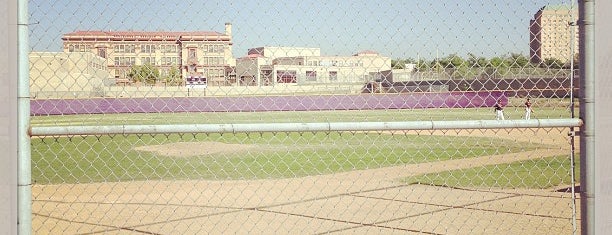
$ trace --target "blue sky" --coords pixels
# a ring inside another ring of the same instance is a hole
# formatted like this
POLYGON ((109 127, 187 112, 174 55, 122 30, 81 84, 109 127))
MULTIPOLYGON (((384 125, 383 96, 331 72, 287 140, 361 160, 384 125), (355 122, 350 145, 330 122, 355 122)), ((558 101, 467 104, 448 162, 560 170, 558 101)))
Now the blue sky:
POLYGON ((455 1, 401 0, 353 1, 315 0, 293 1, 267 0, 254 1, 244 0, 237 1, 225 0, 187 0, 183 1, 165 0, 140 1, 130 0, 121 1, 67 0, 52 1, 44 0, 29 0, 30 22, 30 47, 35 51, 60 51, 62 34, 78 30, 187 31, 211 31, 224 32, 224 23, 229 22, 233 24, 234 57, 244 56, 249 48, 264 46, 320 47, 322 55, 350 55, 363 50, 374 50, 393 58, 424 58, 429 59, 450 54, 457 54, 464 56, 468 53, 488 57, 519 53, 528 54, 529 22, 538 9, 546 5, 571 4, 572 0, 473 0, 455 1))

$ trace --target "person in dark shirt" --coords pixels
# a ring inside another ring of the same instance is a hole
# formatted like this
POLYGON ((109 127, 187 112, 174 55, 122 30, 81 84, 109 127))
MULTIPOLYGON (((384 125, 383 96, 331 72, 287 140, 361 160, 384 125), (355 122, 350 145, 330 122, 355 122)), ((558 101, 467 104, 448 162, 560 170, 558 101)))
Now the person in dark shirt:
POLYGON ((503 112, 503 107, 501 103, 501 100, 498 100, 494 107, 494 110, 496 114, 496 120, 505 120, 503 112))

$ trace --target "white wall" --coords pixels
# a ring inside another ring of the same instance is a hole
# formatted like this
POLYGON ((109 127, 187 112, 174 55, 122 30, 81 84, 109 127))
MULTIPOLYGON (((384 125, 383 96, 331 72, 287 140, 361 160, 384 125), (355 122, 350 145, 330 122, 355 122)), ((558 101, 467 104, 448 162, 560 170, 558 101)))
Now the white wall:
POLYGON ((2 0, 0 3, 0 32, 0 101, 3 105, 0 105, 0 149, 2 149, 2 154, 0 154, 0 234, 17 234, 17 149, 17 99, 17 59, 17 41, 16 36, 17 28, 16 11, 17 13, 16 1, 8 0, 2 0))
POLYGON ((108 79, 110 75, 103 66, 105 66, 105 60, 90 52, 82 53, 70 52, 66 53, 62 52, 33 52, 29 54, 30 66, 30 88, 31 96, 37 98, 59 97, 64 98, 76 98, 91 97, 93 93, 97 93, 97 89, 103 85, 103 80, 108 79), (97 67, 92 65, 97 63, 97 67))
POLYGON ((612 32, 612 1, 595 1, 595 71, 595 124, 594 128, 595 136, 595 183, 594 181, 595 195, 594 205, 595 211, 595 231, 588 231, 594 234, 610 234, 612 230, 612 174, 609 173, 612 169, 612 146, 610 143, 612 140, 612 118, 612 57, 612 32))

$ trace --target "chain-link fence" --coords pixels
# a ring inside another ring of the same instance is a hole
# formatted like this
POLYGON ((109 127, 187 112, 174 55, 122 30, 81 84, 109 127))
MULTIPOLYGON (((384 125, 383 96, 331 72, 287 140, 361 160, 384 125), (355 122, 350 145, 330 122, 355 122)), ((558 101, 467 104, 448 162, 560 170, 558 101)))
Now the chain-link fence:
POLYGON ((331 2, 327 1, 34 1, 29 2, 32 186, 32 232, 43 234, 143 233, 148 234, 251 233, 275 234, 292 233, 318 234, 325 233, 525 234, 559 234, 580 232, 577 186, 578 178, 574 129, 581 124, 574 113, 574 95, 578 90, 578 10, 573 1, 466 1, 462 2, 388 1, 331 2))

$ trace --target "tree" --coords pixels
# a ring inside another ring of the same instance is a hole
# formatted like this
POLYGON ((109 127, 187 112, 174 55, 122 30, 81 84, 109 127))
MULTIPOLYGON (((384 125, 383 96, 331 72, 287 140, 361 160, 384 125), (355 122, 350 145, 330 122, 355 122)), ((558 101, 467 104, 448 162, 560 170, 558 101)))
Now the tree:
POLYGON ((510 67, 515 68, 522 68, 526 67, 529 63, 529 59, 525 56, 519 53, 511 53, 510 57, 508 58, 506 62, 510 67))
POLYGON ((437 72, 435 73, 440 73, 444 68, 440 59, 435 59, 430 62, 430 66, 431 70, 437 72))
POLYGON ((489 60, 489 62, 487 66, 486 65, 485 74, 489 77, 496 78, 506 76, 508 72, 509 71, 507 62, 505 58, 501 57, 494 57, 489 60))
POLYGON ((499 57, 493 57, 489 62, 487 67, 499 68, 503 68, 507 67, 506 61, 503 58, 499 57))
POLYGON ((416 64, 417 62, 415 59, 411 58, 408 58, 404 59, 395 59, 391 61, 391 65, 392 69, 405 69, 405 65, 408 64, 416 64))
POLYGON ((469 53, 468 56, 469 57, 467 61, 468 66, 472 67, 473 68, 479 68, 486 67, 488 64, 488 62, 486 58, 484 57, 478 57, 475 55, 471 53, 469 53))
POLYGON ((182 85, 183 81, 181 77, 180 72, 176 67, 171 67, 169 71, 168 70, 168 74, 164 79, 165 81, 168 85, 172 85, 176 86, 178 85, 182 85))
POLYGON ((142 65, 133 65, 127 75, 133 82, 143 82, 147 84, 155 84, 158 79, 160 78, 160 74, 159 69, 149 64, 146 64, 142 65))
POLYGON ((416 62, 416 70, 420 72, 427 71, 430 69, 429 63, 430 65, 430 63, 423 59, 420 59, 420 60, 416 62))
POLYGON ((391 65, 392 69, 403 69, 405 68, 405 64, 402 59, 395 59, 391 60, 391 65))
POLYGON ((458 68, 465 67, 466 65, 466 63, 464 59, 458 55, 456 54, 452 54, 448 56, 450 63, 454 68, 458 68))
POLYGON ((554 69, 558 69, 562 68, 564 64, 560 59, 554 58, 546 58, 543 62, 542 66, 545 66, 545 68, 554 69))

